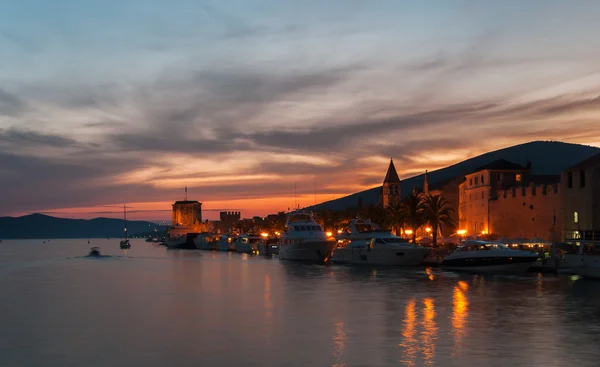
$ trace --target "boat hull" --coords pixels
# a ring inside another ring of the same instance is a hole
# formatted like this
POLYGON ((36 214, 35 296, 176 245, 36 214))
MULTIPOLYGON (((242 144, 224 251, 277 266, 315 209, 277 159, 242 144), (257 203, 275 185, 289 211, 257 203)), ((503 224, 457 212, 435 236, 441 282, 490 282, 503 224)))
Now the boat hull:
POLYGON ((316 240, 292 244, 279 244, 279 258, 285 260, 304 261, 322 263, 328 262, 331 258, 334 252, 336 245, 336 241, 316 240))
POLYGON ((202 250, 218 250, 218 245, 216 242, 212 241, 208 241, 203 239, 198 239, 198 238, 194 241, 197 249, 202 250))
POLYGON ((533 265, 537 258, 538 257, 527 256, 523 257, 487 257, 471 258, 443 259, 441 269, 458 271, 479 272, 503 272, 518 273, 525 272, 533 265))
POLYGON ((350 248, 342 248, 336 249, 331 259, 333 263, 344 264, 386 265, 387 266, 416 266, 421 264, 425 257, 430 251, 422 248, 416 249, 373 249, 370 251, 365 248, 356 249, 350 248))
POLYGON ((574 273, 578 275, 583 277, 594 278, 600 278, 600 256, 594 255, 588 255, 570 254, 565 256, 565 262, 568 268, 574 273))
POLYGON ((260 254, 267 255, 274 255, 279 254, 279 246, 276 244, 268 244, 260 243, 258 246, 258 250, 260 254))
POLYGON ((227 241, 220 240, 218 243, 218 250, 221 251, 234 251, 236 250, 233 244, 234 243, 230 243, 227 241))
POLYGON ((236 242, 235 245, 235 251, 239 252, 240 253, 247 253, 249 254, 254 253, 258 251, 257 247, 253 244, 247 243, 242 243, 236 242))

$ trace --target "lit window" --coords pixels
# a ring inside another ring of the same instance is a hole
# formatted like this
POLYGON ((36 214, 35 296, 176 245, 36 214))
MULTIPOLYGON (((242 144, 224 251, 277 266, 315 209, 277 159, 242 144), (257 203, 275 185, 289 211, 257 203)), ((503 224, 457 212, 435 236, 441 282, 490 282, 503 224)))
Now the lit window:
POLYGON ((578 223, 578 212, 574 212, 574 223, 578 223))
POLYGON ((517 182, 521 182, 521 174, 516 174, 516 180, 517 182))

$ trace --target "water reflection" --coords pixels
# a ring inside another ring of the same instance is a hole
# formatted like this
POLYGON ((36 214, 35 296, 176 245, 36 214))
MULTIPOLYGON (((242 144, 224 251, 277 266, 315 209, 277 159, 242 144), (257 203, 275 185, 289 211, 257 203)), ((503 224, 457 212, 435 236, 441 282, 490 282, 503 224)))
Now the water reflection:
POLYGON ((431 267, 427 267, 426 270, 426 274, 428 275, 428 279, 432 281, 436 279, 435 275, 434 275, 431 267))
POLYGON ((405 308, 405 317, 403 323, 404 325, 402 334, 403 338, 403 342, 398 345, 404 349, 403 357, 400 361, 407 366, 415 366, 415 361, 418 349, 418 342, 416 338, 416 320, 417 322, 416 304, 415 299, 410 299, 405 308))
POLYGON ((459 281, 453 289, 452 314, 452 331, 454 342, 454 351, 458 351, 462 346, 462 340, 466 333, 465 327, 467 320, 469 304, 468 299, 466 294, 469 287, 465 281, 459 281))
POLYGON ((344 347, 345 349, 346 333, 345 326, 343 321, 338 321, 335 325, 336 333, 333 339, 334 344, 333 355, 336 362, 331 367, 345 367, 348 365, 343 361, 344 347))
POLYGON ((422 301, 424 305, 422 322, 423 330, 421 334, 421 338, 423 360, 426 365, 432 365, 435 357, 435 353, 437 338, 437 329, 435 319, 436 314, 434 300, 431 298, 427 298, 422 301))

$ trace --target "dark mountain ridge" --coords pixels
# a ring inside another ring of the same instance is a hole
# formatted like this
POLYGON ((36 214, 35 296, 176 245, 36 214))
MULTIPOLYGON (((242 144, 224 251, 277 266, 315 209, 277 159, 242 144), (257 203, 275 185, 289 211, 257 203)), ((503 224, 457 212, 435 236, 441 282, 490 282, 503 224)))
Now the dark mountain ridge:
MULTIPOLYGON (((67 238, 118 238, 123 237, 124 229, 124 223, 122 219, 113 218, 75 219, 59 218, 38 213, 19 217, 0 217, 0 239, 44 239, 67 238)), ((127 220, 127 230, 130 236, 140 235, 146 233, 153 232, 155 229, 160 232, 164 232, 164 225, 162 228, 156 223, 145 221, 131 221, 127 220)))

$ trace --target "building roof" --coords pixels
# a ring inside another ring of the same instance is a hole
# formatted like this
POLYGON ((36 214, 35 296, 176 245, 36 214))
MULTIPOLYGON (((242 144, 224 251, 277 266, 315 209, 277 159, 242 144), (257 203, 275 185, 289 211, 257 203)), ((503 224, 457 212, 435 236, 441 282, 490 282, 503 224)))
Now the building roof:
POLYGON ((530 181, 534 183, 535 184, 555 184, 560 183, 561 177, 560 175, 534 175, 530 177, 530 181))
POLYGON ((176 201, 173 205, 190 204, 200 204, 199 201, 195 200, 194 201, 190 200, 185 200, 183 201, 176 201))
POLYGON ((587 169, 596 166, 600 165, 600 153, 595 155, 594 155, 566 169, 566 171, 578 170, 587 169))
POLYGON ((384 183, 400 183, 400 180, 394 165, 393 160, 391 158, 390 163, 384 181, 384 183))
POLYGON ((504 159, 499 159, 481 167, 477 168, 474 172, 485 170, 527 170, 527 167, 523 166, 519 164, 508 161, 504 159))

